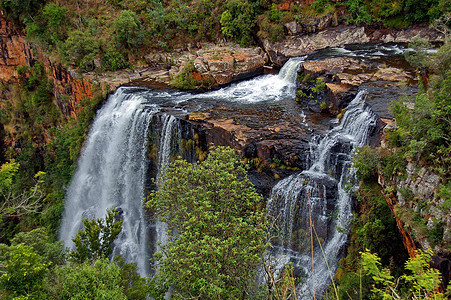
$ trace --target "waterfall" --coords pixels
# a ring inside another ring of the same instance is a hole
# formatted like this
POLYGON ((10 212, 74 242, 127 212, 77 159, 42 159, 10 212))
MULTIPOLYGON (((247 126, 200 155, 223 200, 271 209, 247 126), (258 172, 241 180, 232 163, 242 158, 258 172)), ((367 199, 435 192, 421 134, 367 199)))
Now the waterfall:
POLYGON ((353 151, 357 147, 363 146, 372 130, 376 129, 377 117, 363 101, 365 94, 362 90, 348 106, 340 124, 331 130, 321 139, 313 138, 311 148, 311 167, 307 170, 290 176, 280 181, 274 186, 267 204, 268 213, 275 218, 280 236, 272 249, 281 269, 285 263, 290 261, 294 263, 296 268, 301 269, 306 276, 306 282, 298 288, 299 295, 307 298, 312 298, 311 292, 313 284, 317 295, 321 294, 327 287, 335 273, 340 255, 346 241, 350 220, 352 216, 350 195, 345 190, 346 181, 353 177, 351 168, 353 151), (311 250, 309 245, 310 233, 310 221, 323 247, 327 263, 313 233, 315 241, 314 252, 314 279, 312 275, 311 263, 311 250))
POLYGON ((277 75, 271 74, 262 76, 249 80, 233 84, 231 86, 215 91, 196 96, 198 98, 215 98, 225 101, 243 103, 255 103, 263 101, 275 101, 286 98, 295 98, 296 86, 296 78, 299 65, 304 61, 306 57, 302 57, 298 58, 290 58, 277 75))
POLYGON ((64 212, 59 236, 67 248, 73 246, 72 240, 82 226, 82 218, 103 218, 109 208, 116 207, 120 212, 120 216, 123 220, 123 228, 114 244, 113 256, 120 254, 125 257, 127 262, 136 262, 141 275, 148 275, 147 232, 142 205, 145 194, 144 190, 148 160, 146 154, 147 131, 153 115, 159 110, 156 105, 148 103, 140 93, 126 88, 119 88, 115 94, 110 96, 103 108, 99 110, 95 119, 78 163, 77 169, 67 192, 64 212))
MULTIPOLYGON (((163 122, 161 137, 160 137, 158 169, 157 179, 159 180, 159 177, 165 169, 169 164, 170 156, 174 141, 177 142, 180 137, 174 138, 177 132, 181 133, 180 132, 177 127, 177 119, 173 116, 165 113, 162 117, 162 124, 163 122)), ((161 251, 160 245, 166 244, 169 237, 168 232, 168 227, 167 223, 157 220, 156 220, 154 224, 154 228, 156 237, 156 242, 154 246, 155 252, 161 251)))

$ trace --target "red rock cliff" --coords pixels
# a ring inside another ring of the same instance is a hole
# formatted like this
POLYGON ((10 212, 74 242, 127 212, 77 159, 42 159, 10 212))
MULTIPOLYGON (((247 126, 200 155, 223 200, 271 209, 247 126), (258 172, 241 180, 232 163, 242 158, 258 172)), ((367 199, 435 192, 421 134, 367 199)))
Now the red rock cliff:
POLYGON ((80 100, 85 97, 92 98, 93 96, 90 82, 82 78, 77 78, 60 65, 51 62, 41 49, 35 48, 24 38, 24 34, 21 29, 16 28, 14 24, 8 20, 3 11, 0 10, 0 81, 5 82, 12 80, 16 80, 18 74, 16 70, 18 66, 33 66, 36 61, 40 61, 44 66, 48 74, 52 76, 54 85, 53 90, 57 105, 65 115, 71 115, 76 117, 76 107, 80 100))

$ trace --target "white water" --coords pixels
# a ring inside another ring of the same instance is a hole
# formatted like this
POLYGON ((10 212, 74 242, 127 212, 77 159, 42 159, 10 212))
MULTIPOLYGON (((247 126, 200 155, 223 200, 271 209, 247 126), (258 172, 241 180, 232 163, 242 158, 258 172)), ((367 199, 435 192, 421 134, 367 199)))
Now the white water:
POLYGON ((196 96, 202 98, 204 97, 233 102, 248 103, 255 103, 263 101, 276 101, 285 98, 291 98, 295 97, 297 71, 300 64, 304 61, 306 57, 299 58, 290 58, 277 75, 271 74, 258 77, 250 80, 237 83, 219 90, 196 96))
POLYGON ((144 198, 144 184, 146 180, 147 160, 146 152, 147 132, 152 116, 159 110, 155 105, 146 103, 145 99, 138 93, 125 93, 126 89, 120 88, 114 95, 110 96, 103 108, 99 110, 91 129, 85 146, 78 162, 78 167, 67 192, 65 208, 60 231, 60 238, 68 248, 73 246, 72 240, 82 225, 82 218, 103 218, 109 208, 115 207, 122 209, 123 229, 114 244, 113 256, 120 254, 125 257, 127 262, 136 262, 142 275, 148 274, 147 233, 142 206, 142 202, 144 198))
MULTIPOLYGON (((161 136, 160 141, 159 159, 158 166, 159 167, 157 177, 158 180, 163 173, 170 162, 170 156, 172 148, 171 146, 174 139, 174 135, 176 134, 177 119, 173 115, 164 114, 162 118, 162 123, 163 123, 161 136)), ((167 223, 157 220, 154 225, 155 227, 156 239, 155 252, 159 252, 161 249, 161 245, 165 245, 169 239, 168 231, 168 227, 167 223)))
POLYGON ((352 216, 351 205, 351 198, 344 188, 347 179, 353 176, 350 170, 352 162, 353 148, 365 145, 370 130, 376 128, 377 116, 363 103, 364 92, 360 92, 349 105, 341 123, 326 134, 321 140, 313 139, 311 147, 311 156, 312 164, 309 170, 290 176, 278 182, 274 187, 267 205, 269 214, 276 218, 280 237, 272 252, 280 268, 289 261, 294 263, 296 267, 302 269, 306 275, 306 282, 298 288, 299 296, 310 300, 313 295, 312 290, 314 285, 317 296, 321 295, 331 281, 336 270, 340 253, 345 244, 350 220, 352 216), (315 242, 314 253, 314 277, 311 268, 312 261, 309 247, 310 233, 310 218, 319 237, 323 240, 322 244, 331 272, 329 273, 328 267, 313 232, 315 242), (299 240, 292 241, 297 234, 299 240), (299 247, 304 247, 298 254, 299 247), (329 220, 332 215, 334 220, 329 220), (335 188, 337 192, 330 190, 335 188))
MULTIPOLYGON (((147 133, 152 116, 160 110, 159 105, 148 103, 174 104, 203 98, 242 103, 257 103, 295 97, 295 85, 298 66, 306 58, 290 59, 277 75, 267 75, 235 84, 217 91, 198 95, 192 95, 181 92, 133 92, 128 88, 121 88, 109 98, 106 104, 98 113, 78 164, 78 168, 67 193, 65 208, 60 235, 66 246, 71 248, 73 239, 81 225, 81 218, 100 218, 104 216, 107 209, 114 206, 122 208, 124 221, 123 230, 115 244, 114 255, 123 254, 128 262, 136 262, 141 275, 149 275, 149 246, 147 240, 148 232, 142 209, 142 201, 144 197, 147 166, 146 149, 147 133)), ((362 145, 367 133, 359 133, 367 126, 366 119, 371 117, 360 102, 362 93, 349 106, 341 124, 331 131, 322 139, 313 139, 309 156, 312 162, 310 170, 281 180, 273 189, 273 195, 268 204, 268 208, 272 215, 278 216, 282 234, 290 237, 293 232, 293 225, 302 214, 295 215, 300 195, 308 196, 317 224, 326 224, 328 220, 327 198, 330 198, 324 186, 324 181, 339 187, 339 197, 335 204, 337 218, 333 223, 332 228, 318 228, 319 234, 325 237, 327 256, 331 261, 333 272, 336 267, 336 258, 346 238, 346 234, 335 230, 339 227, 346 228, 350 217, 350 201, 343 189, 343 181, 350 165, 351 152, 340 154, 341 158, 331 155, 331 149, 339 142, 347 141, 354 146, 362 145), (341 163, 336 167, 337 160, 341 163), (334 177, 330 176, 329 168, 334 177)), ((162 115, 163 124, 162 133, 159 138, 160 150, 158 158, 158 174, 162 171, 169 161, 176 125, 176 118, 169 115, 162 115)), ((297 266, 309 266, 309 255, 302 255, 292 249, 291 239, 281 239, 276 256, 281 266, 288 261, 294 261, 297 266)), ((315 261, 315 285, 318 291, 323 290, 329 281, 324 261, 319 259, 315 261)), ((166 224, 156 222, 155 227, 157 241, 164 244, 168 238, 166 224)), ((299 208, 304 210, 304 219, 307 200, 299 208)), ((316 248, 316 258, 322 257, 316 248)), ((308 276, 310 270, 304 269, 308 276)), ((153 249, 160 249, 156 244, 153 249)))

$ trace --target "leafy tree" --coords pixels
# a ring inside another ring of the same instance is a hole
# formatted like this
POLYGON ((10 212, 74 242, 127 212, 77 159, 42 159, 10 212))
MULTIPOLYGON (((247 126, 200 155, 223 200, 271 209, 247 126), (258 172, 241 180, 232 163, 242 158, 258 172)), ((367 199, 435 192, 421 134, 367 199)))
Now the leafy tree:
POLYGON ((76 262, 81 263, 87 260, 91 262, 102 257, 109 257, 112 253, 112 244, 122 229, 122 220, 117 219, 118 212, 114 209, 108 209, 105 219, 95 219, 91 220, 85 219, 82 220, 85 229, 80 229, 73 241, 76 248, 69 253, 70 259, 76 262))
POLYGON ((29 190, 20 192, 16 192, 13 188, 14 178, 19 170, 19 164, 13 160, 0 166, 0 217, 10 217, 14 216, 17 217, 38 212, 42 204, 40 201, 43 199, 43 195, 39 185, 43 182, 38 178, 43 175, 43 172, 40 172, 34 176, 37 180, 36 184, 29 190))
POLYGON ((118 39, 119 44, 123 45, 129 48, 138 44, 142 38, 141 24, 135 12, 128 10, 124 10, 120 12, 120 13, 117 19, 116 18, 113 25, 116 31, 117 41, 118 39))
POLYGON ((47 272, 47 268, 49 264, 44 263, 42 257, 35 253, 32 247, 22 244, 9 247, 3 244, 0 244, 0 273, 2 274, 0 277, 0 289, 7 295, 7 299, 12 299, 16 297, 36 295, 43 289, 45 276, 47 272))
POLYGON ((56 269, 54 274, 50 275, 47 281, 47 291, 48 299, 62 300, 65 299, 85 299, 100 300, 113 299, 122 300, 127 298, 123 291, 121 284, 121 269, 114 263, 110 264, 108 259, 104 258, 91 262, 87 261, 79 265, 72 266, 68 265, 63 266, 56 269))
POLYGON ((245 298, 252 291, 256 273, 266 246, 264 242, 265 237, 266 221, 261 196, 257 194, 246 175, 246 168, 241 159, 234 150, 226 147, 212 148, 207 158, 202 163, 192 164, 182 160, 177 160, 168 167, 158 181, 158 190, 151 193, 146 206, 172 228, 170 241, 162 247, 162 252, 155 257, 159 262, 157 275, 166 285, 175 287, 174 296, 207 299, 245 298))
POLYGON ((122 286, 124 294, 127 296, 127 299, 134 299, 138 300, 142 299, 146 299, 150 291, 147 282, 146 278, 140 276, 137 271, 137 267, 136 263, 125 263, 125 259, 120 255, 119 255, 114 258, 114 262, 120 269, 120 274, 121 280, 120 285, 122 286))
POLYGON ((11 17, 19 21, 23 21, 35 15, 45 1, 41 0, 1 0, 0 4, 2 9, 6 10, 11 17))
POLYGON ((63 46, 63 53, 65 57, 68 61, 78 65, 81 71, 89 71, 95 69, 94 60, 97 56, 99 49, 99 45, 97 40, 93 37, 86 31, 75 30, 71 32, 70 31, 68 39, 65 42, 63 46))
POLYGON ((430 267, 429 263, 432 257, 432 250, 422 251, 417 251, 415 258, 409 258, 404 267, 411 273, 402 275, 406 282, 408 288, 403 290, 399 290, 394 277, 390 273, 389 269, 381 267, 380 258, 376 255, 368 251, 361 253, 362 259, 361 263, 366 274, 370 275, 373 281, 372 286, 371 295, 373 299, 400 299, 405 297, 409 299, 444 299, 444 295, 438 290, 441 280, 440 272, 430 267))
POLYGON ((48 234, 45 228, 41 227, 27 232, 21 232, 15 235, 11 242, 11 246, 16 246, 20 244, 24 244, 28 246, 32 247, 33 251, 42 257, 42 261, 46 264, 57 265, 63 265, 65 258, 65 252, 63 242, 59 241, 53 241, 51 237, 48 234))
POLYGON ((225 9, 220 18, 221 30, 226 37, 230 37, 236 42, 243 46, 248 45, 252 42, 256 24, 256 17, 261 8, 258 3, 247 1, 239 1, 234 0, 226 2, 225 9))

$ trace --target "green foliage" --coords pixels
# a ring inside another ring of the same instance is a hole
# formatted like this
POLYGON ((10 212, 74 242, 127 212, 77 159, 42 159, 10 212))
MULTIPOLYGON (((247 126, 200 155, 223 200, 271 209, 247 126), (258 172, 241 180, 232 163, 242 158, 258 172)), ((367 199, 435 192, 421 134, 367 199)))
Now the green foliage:
POLYGON ((381 264, 380 259, 377 255, 372 253, 368 250, 361 253, 362 257, 362 262, 363 270, 369 275, 370 275, 374 282, 373 282, 371 291, 375 299, 391 299, 393 294, 391 290, 394 285, 394 277, 390 274, 390 270, 387 268, 381 268, 381 264))
POLYGON ((353 166, 356 170, 356 174, 357 178, 363 181, 367 182, 376 181, 377 179, 378 171, 381 166, 381 159, 380 155, 376 149, 366 145, 357 149, 355 154, 353 157, 353 166))
POLYGON ((2 0, 0 3, 2 9, 6 10, 9 16, 13 18, 18 21, 23 21, 33 17, 40 8, 45 1, 39 0, 2 0))
POLYGON ((158 181, 159 190, 151 193, 146 206, 176 231, 166 245, 162 245, 162 254, 157 255, 160 280, 168 286, 175 286, 174 297, 199 297, 204 299, 219 298, 240 298, 252 290, 257 269, 266 246, 263 242, 265 238, 266 221, 261 197, 256 192, 246 175, 247 170, 240 157, 230 148, 219 147, 213 148, 205 160, 197 164, 191 164, 181 160, 177 160, 169 166, 158 181))
POLYGON ((322 13, 326 10, 327 7, 331 5, 330 1, 328 0, 316 0, 311 4, 310 8, 321 14, 322 13))
MULTIPOLYGON (((18 219, 33 215, 38 212, 42 204, 41 201, 43 197, 41 189, 42 180, 39 179, 44 173, 39 171, 35 176, 36 180, 35 185, 28 190, 17 191, 13 188, 17 181, 16 177, 19 170, 19 164, 13 160, 4 164, 0 168, 0 220, 5 222, 8 226, 8 220, 18 219)), ((8 228, 1 228, 5 225, 0 222, 0 238, 3 239, 8 233, 8 228)), ((13 232, 9 232, 9 234, 13 234, 13 232)))
POLYGON ((8 193, 11 186, 12 185, 14 176, 16 175, 19 169, 19 164, 13 160, 10 160, 12 161, 3 164, 0 168, 0 192, 3 197, 8 193))
POLYGON ((134 263, 125 263, 125 259, 119 255, 114 258, 114 262, 120 269, 120 274, 121 280, 120 284, 123 289, 124 293, 129 300, 135 300, 146 299, 149 294, 150 290, 150 286, 147 284, 147 280, 139 275, 137 271, 137 265, 134 263))
POLYGON ((110 71, 115 71, 119 69, 127 68, 131 66, 122 53, 117 49, 115 45, 110 44, 106 49, 103 54, 102 59, 102 65, 103 69, 110 71))
POLYGON ((57 27, 62 25, 65 21, 66 15, 67 13, 66 8, 60 6, 54 3, 48 3, 48 4, 44 6, 42 13, 44 18, 46 19, 49 26, 53 28, 57 28, 57 27))
POLYGON ((349 22, 355 24, 362 24, 360 23, 371 24, 373 20, 373 16, 369 13, 368 8, 365 1, 361 0, 346 0, 345 3, 348 10, 350 14, 350 16, 348 19, 349 22))
POLYGON ((82 220, 85 229, 80 229, 77 235, 73 239, 75 249, 70 252, 69 256, 72 261, 80 263, 87 261, 91 262, 99 258, 108 257, 112 254, 112 244, 122 229, 122 220, 117 219, 118 212, 114 209, 109 209, 104 219, 95 219, 91 220, 85 219, 82 220))
POLYGON ((409 258, 405 265, 405 269, 410 273, 402 276, 405 280, 409 288, 402 290, 398 290, 398 286, 393 279, 395 279, 387 268, 381 268, 380 258, 376 255, 368 251, 362 252, 362 265, 365 272, 370 275, 373 281, 371 290, 373 299, 400 299, 402 295, 408 299, 444 299, 443 294, 438 291, 441 280, 440 272, 430 267, 429 263, 433 254, 431 250, 417 252, 415 258, 409 258))
POLYGON ((81 71, 89 71, 95 69, 94 60, 99 52, 99 45, 97 40, 86 31, 75 30, 71 32, 70 31, 68 39, 65 42, 63 46, 63 54, 66 59, 70 62, 78 66, 81 71))
MULTIPOLYGON (((285 35, 285 31, 283 25, 279 22, 277 22, 271 21, 272 16, 270 14, 266 13, 266 14, 259 16, 257 20, 258 20, 258 25, 260 29, 259 33, 258 31, 258 36, 261 37, 268 39, 272 42, 276 42, 281 40, 283 39, 285 35)), ((279 17, 275 19, 280 19, 279 17)))
POLYGON ((323 79, 324 78, 317 78, 314 87, 312 88, 312 92, 315 93, 319 93, 323 91, 324 91, 325 87, 325 83, 323 79))
POLYGON ((45 228, 41 227, 28 232, 21 232, 15 235, 11 241, 11 245, 14 246, 21 244, 24 244, 31 247, 36 254, 40 255, 42 262, 46 264, 51 266, 58 265, 63 265, 65 258, 65 251, 64 247, 63 242, 59 241, 53 241, 51 237, 48 234, 45 228))
POLYGON ((104 258, 91 262, 85 262, 79 265, 72 266, 68 265, 57 268, 54 273, 47 280, 47 291, 48 299, 62 300, 63 299, 91 299, 95 300, 108 299, 128 299, 125 294, 121 285, 121 269, 114 263, 109 263, 108 259, 104 258))
POLYGON ((413 50, 407 50, 404 55, 407 61, 413 66, 420 70, 426 69, 429 56, 427 50, 431 49, 432 45, 426 40, 418 37, 414 37, 409 44, 409 47, 413 50))
POLYGON ((6 293, 8 299, 14 299, 15 297, 26 296, 31 296, 39 293, 42 289, 45 276, 47 272, 47 268, 49 264, 44 263, 42 257, 35 253, 32 247, 22 244, 8 247, 0 243, 0 248, 2 253, 0 259, 0 273, 3 273, 0 277, 0 289, 6 293))
POLYGON ((141 24, 135 12, 128 10, 122 10, 119 15, 114 21, 113 25, 116 31, 116 36, 119 44, 124 46, 130 48, 139 44, 142 38, 141 24))
POLYGON ((185 63, 183 69, 176 77, 173 81, 173 85, 177 88, 182 89, 194 89, 201 84, 201 83, 194 79, 193 72, 195 71, 195 67, 193 61, 190 61, 185 63))
POLYGON ((252 35, 255 29, 256 22, 256 18, 261 7, 257 3, 246 0, 245 1, 231 0, 225 3, 225 9, 220 18, 221 30, 226 36, 243 46, 249 45, 253 39, 252 35))

